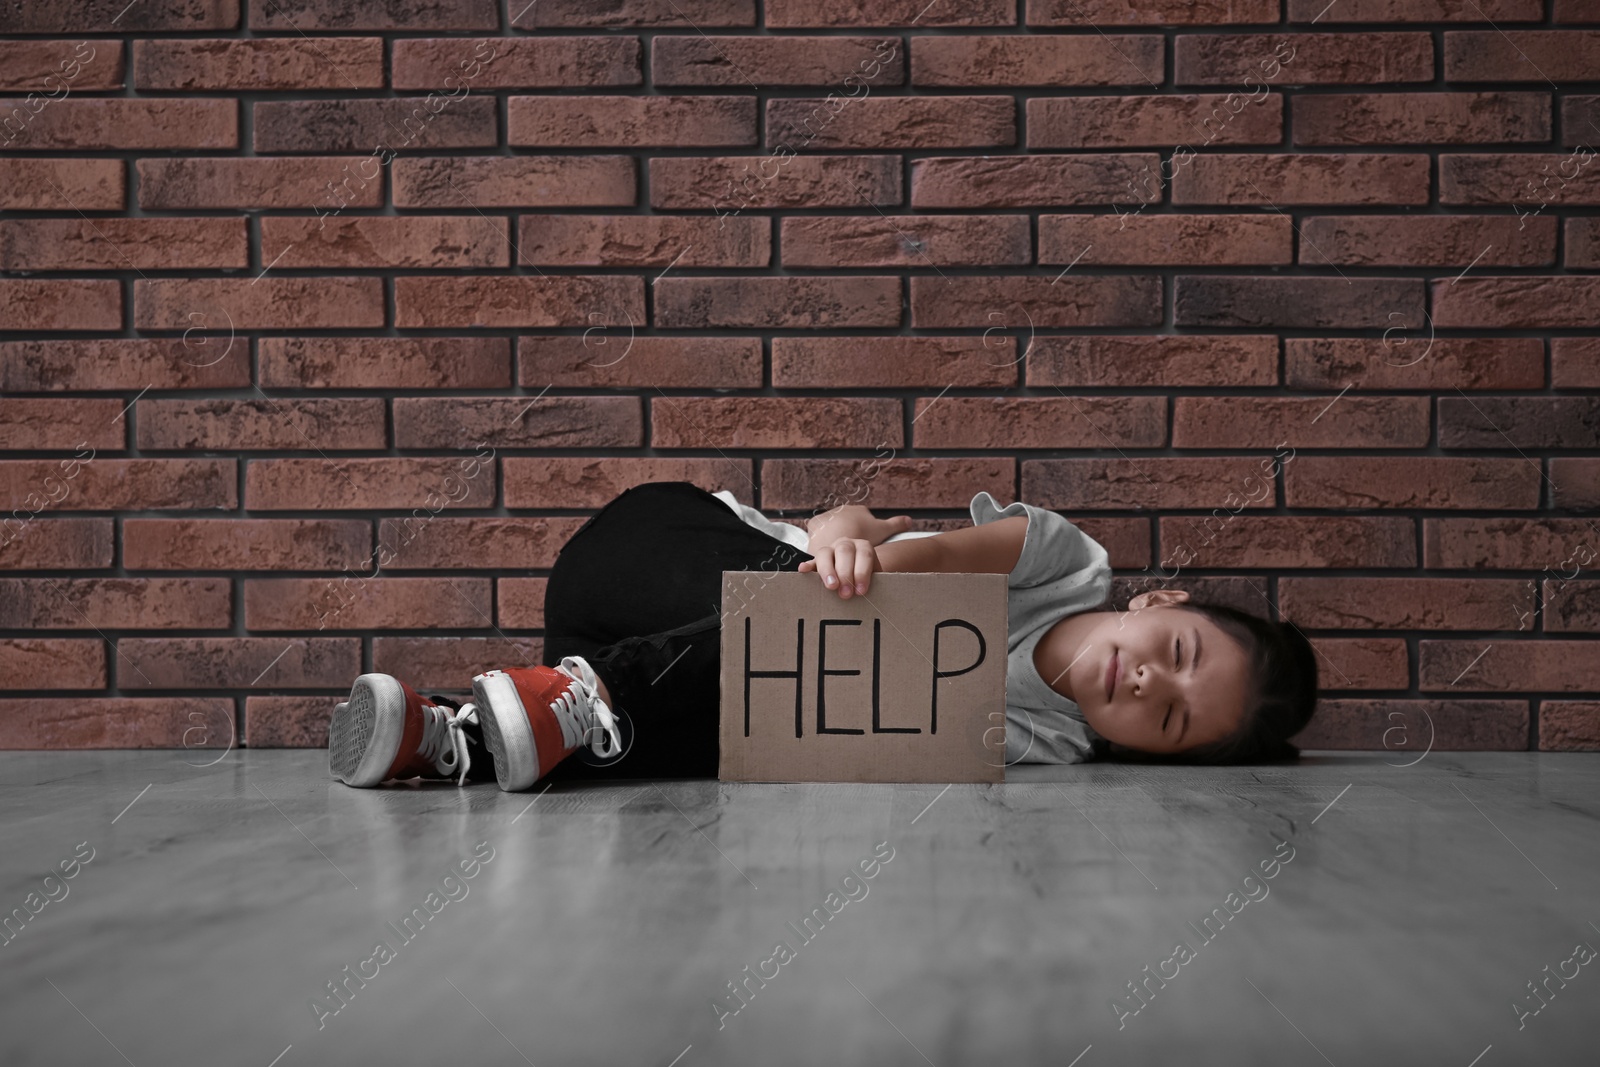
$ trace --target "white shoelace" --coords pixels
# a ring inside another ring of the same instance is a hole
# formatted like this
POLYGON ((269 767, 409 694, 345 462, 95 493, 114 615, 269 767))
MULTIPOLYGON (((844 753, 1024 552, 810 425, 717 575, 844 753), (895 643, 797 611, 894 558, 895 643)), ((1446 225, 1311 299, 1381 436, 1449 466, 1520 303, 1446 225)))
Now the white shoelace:
POLYGON ((423 736, 418 751, 424 757, 432 761, 437 770, 446 774, 452 773, 459 767, 460 775, 456 784, 463 785, 471 763, 468 739, 463 732, 463 726, 466 721, 478 722, 476 705, 467 704, 457 711, 446 706, 422 704, 425 719, 423 736))
POLYGON ((610 758, 621 753, 620 733, 616 718, 599 694, 597 677, 586 661, 580 657, 566 656, 556 668, 573 678, 582 692, 582 697, 576 696, 571 686, 550 705, 562 730, 563 742, 568 749, 574 749, 587 740, 591 752, 602 758, 610 758))

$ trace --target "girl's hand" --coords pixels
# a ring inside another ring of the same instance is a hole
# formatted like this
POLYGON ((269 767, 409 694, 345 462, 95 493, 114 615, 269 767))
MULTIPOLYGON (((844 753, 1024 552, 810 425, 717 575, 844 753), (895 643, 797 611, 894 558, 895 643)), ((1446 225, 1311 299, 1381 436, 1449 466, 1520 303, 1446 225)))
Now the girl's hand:
POLYGON ((892 536, 910 529, 912 522, 911 516, 903 514, 884 519, 877 518, 864 505, 848 504, 814 516, 806 524, 808 535, 814 544, 821 545, 831 544, 841 538, 864 538, 875 546, 882 543, 892 536))
POLYGON ((864 595, 868 590, 871 574, 883 569, 872 542, 864 538, 843 538, 827 546, 815 548, 811 553, 814 558, 802 562, 796 570, 803 573, 816 572, 821 575, 825 586, 838 590, 841 599, 848 599, 853 595, 864 595))

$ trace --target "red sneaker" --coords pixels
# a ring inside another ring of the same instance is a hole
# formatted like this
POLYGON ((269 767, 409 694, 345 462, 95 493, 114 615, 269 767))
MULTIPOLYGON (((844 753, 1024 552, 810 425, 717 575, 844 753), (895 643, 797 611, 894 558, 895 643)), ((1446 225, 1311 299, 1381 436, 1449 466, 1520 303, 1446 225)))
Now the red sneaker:
POLYGON ((584 743, 602 759, 618 755, 622 750, 617 719, 600 695, 596 673, 582 657, 567 656, 555 667, 514 668, 488 671, 473 677, 473 691, 486 746, 490 751, 500 788, 509 791, 526 790, 584 743))
POLYGON ((336 705, 329 726, 329 760, 331 775, 354 787, 373 787, 386 780, 416 777, 448 779, 459 774, 457 785, 464 784, 471 765, 469 738, 462 727, 479 722, 474 705, 468 704, 457 710, 427 699, 393 676, 370 672, 355 679, 348 701, 336 705))

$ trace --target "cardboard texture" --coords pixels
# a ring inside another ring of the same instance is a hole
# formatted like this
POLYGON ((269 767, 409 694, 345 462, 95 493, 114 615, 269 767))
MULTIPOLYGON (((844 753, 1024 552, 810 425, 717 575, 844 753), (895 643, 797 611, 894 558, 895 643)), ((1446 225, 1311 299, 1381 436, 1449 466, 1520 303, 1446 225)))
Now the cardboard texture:
POLYGON ((843 600, 813 573, 750 571, 723 572, 719 779, 729 781, 800 782, 1004 782, 1004 738, 1008 624, 1006 575, 985 573, 879 572, 872 576, 868 595, 843 600))

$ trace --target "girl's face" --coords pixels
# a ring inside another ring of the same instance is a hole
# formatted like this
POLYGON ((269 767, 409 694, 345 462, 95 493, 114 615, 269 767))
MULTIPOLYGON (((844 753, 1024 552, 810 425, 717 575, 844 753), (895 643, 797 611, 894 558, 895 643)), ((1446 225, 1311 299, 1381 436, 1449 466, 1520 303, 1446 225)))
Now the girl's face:
POLYGON ((1240 725, 1251 686, 1248 658, 1239 643, 1200 613, 1177 608, 1189 595, 1181 590, 1153 590, 1130 599, 1128 612, 1088 612, 1069 674, 1073 696, 1091 729, 1113 743, 1152 754, 1177 753, 1224 738, 1240 725))

